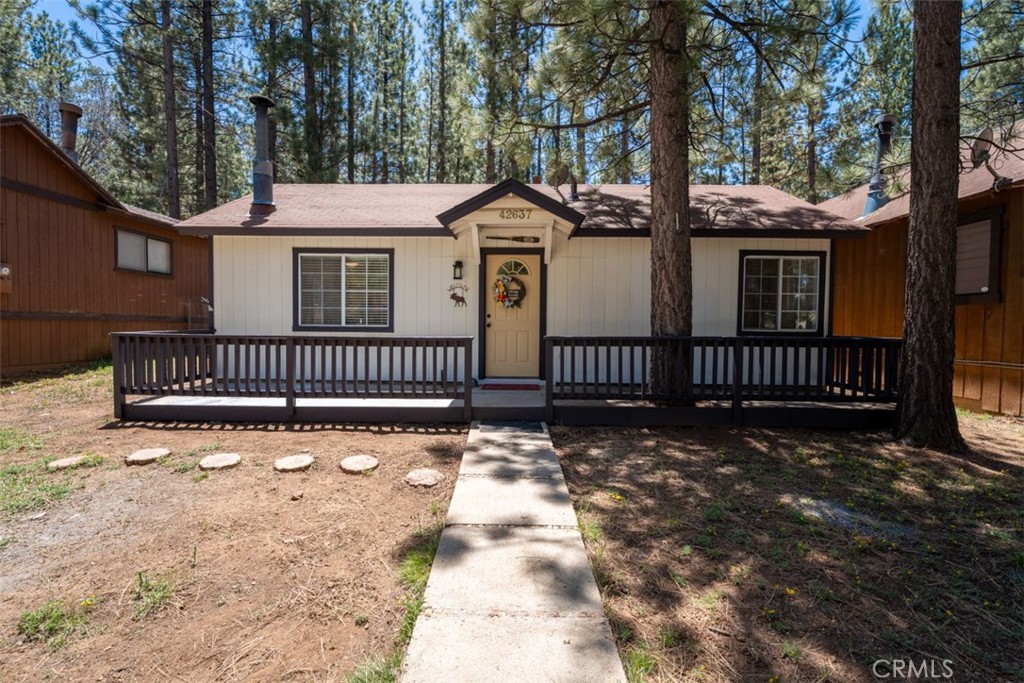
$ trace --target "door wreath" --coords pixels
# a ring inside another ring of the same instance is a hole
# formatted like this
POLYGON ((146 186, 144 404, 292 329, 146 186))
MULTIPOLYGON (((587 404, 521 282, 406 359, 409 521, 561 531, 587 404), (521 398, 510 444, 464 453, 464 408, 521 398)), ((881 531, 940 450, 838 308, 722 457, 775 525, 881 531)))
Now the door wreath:
POLYGON ((509 275, 501 275, 496 280, 492 289, 495 302, 500 306, 504 308, 517 308, 521 307, 521 303, 526 294, 526 288, 524 283, 519 278, 509 275))

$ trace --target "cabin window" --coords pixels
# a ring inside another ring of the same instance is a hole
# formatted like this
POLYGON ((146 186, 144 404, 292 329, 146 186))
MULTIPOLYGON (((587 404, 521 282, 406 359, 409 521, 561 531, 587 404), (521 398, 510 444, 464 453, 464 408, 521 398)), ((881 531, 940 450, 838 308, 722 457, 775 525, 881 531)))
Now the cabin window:
POLYGON ((172 242, 143 234, 121 229, 116 229, 116 260, 117 268, 166 275, 172 274, 172 242))
POLYGON ((1000 299, 999 284, 999 269, 1000 253, 999 246, 1001 206, 978 214, 962 217, 957 229, 956 278, 955 286, 956 300, 957 304, 988 303, 998 303, 1000 299))
POLYGON ((391 253, 339 251, 312 252, 305 251, 296 253, 296 308, 295 329, 359 329, 391 331, 392 286, 391 253))
POLYGON ((824 253, 769 254, 753 254, 741 252, 741 283, 739 332, 750 334, 767 334, 776 333, 807 334, 820 333, 823 301, 821 288, 824 259, 824 253))

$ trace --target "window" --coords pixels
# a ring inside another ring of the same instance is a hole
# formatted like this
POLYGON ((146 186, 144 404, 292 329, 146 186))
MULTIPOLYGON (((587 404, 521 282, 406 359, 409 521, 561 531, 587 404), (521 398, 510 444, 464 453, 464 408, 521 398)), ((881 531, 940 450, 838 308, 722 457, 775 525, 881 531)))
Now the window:
POLYGON ((506 261, 500 266, 497 272, 499 276, 507 275, 511 276, 522 275, 529 275, 529 268, 525 263, 517 259, 511 259, 513 260, 506 261))
POLYGON ((295 329, 333 329, 354 328, 390 331, 393 327, 390 313, 392 285, 391 253, 367 252, 352 252, 296 250, 296 298, 295 329))
POLYGON ((1001 207, 997 207, 962 218, 957 230, 956 278, 955 289, 957 304, 986 303, 996 303, 1000 301, 999 283, 1000 279, 1000 243, 1001 207))
POLYGON ((790 255, 748 254, 741 252, 742 279, 740 309, 740 331, 748 333, 818 333, 821 329, 820 319, 822 311, 821 279, 824 253, 803 253, 790 255))
POLYGON ((116 229, 116 260, 117 268, 145 272, 168 275, 172 274, 172 242, 125 230, 116 229))

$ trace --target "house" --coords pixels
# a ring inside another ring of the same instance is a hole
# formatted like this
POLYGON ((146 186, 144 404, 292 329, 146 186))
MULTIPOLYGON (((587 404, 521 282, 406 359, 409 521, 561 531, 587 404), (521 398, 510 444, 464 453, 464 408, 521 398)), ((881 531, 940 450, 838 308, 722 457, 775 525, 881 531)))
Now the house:
MULTIPOLYGON (((887 418, 895 397, 899 340, 832 338, 832 257, 837 244, 862 239, 869 229, 773 188, 760 186, 692 186, 690 211, 693 255, 693 337, 650 338, 650 191, 642 185, 570 185, 558 188, 509 180, 493 185, 315 185, 274 183, 267 132, 268 99, 258 96, 253 193, 177 224, 180 235, 208 237, 212 251, 213 335, 124 334, 114 336, 115 416, 142 419, 333 420, 462 420, 499 417, 571 421, 756 422, 753 411, 764 409, 764 422, 821 424, 820 404, 798 421, 789 407, 751 406, 750 401, 858 401, 888 403, 887 418), (713 402, 694 411, 635 414, 631 405, 607 405, 618 413, 608 418, 569 400, 699 400, 713 402), (689 359, 693 369, 687 384, 654 382, 653 364, 668 358, 689 359), (546 389, 538 404, 479 394, 510 385, 546 389)), ((850 410, 836 420, 853 425, 850 410)))
POLYGON ((174 219, 120 202, 76 163, 75 144, 79 108, 65 103, 60 106, 64 120, 62 147, 55 144, 22 114, 0 116, 0 361, 0 370, 4 375, 68 363, 93 360, 110 355, 110 332, 132 330, 206 328, 207 307, 200 299, 209 294, 208 239, 177 234, 174 219))
MULTIPOLYGON (((994 153, 989 167, 970 164, 970 149, 964 149, 963 167, 970 169, 960 175, 956 291, 956 342, 954 399, 958 406, 1018 416, 1024 414, 1024 153, 1011 151, 1017 144, 1003 145, 1004 151, 994 153)), ((903 325, 910 197, 907 191, 880 203, 868 197, 871 189, 868 185, 822 203, 818 207, 870 229, 865 239, 835 241, 831 327, 835 335, 901 337, 903 325)), ((901 184, 910 186, 905 177, 901 184)))

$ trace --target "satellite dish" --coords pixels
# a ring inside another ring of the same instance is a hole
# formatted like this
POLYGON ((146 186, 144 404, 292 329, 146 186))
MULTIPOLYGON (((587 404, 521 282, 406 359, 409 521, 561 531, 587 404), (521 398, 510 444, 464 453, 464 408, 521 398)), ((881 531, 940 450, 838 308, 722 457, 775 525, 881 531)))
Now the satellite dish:
POLYGON ((974 135, 975 139, 971 147, 971 160, 974 168, 976 169, 983 165, 993 177, 993 191, 998 192, 1012 183, 1012 179, 1000 175, 992 168, 990 151, 993 145, 993 133, 992 128, 987 126, 974 135))
POLYGON ((974 169, 988 162, 993 141, 993 132, 991 127, 985 127, 974 135, 975 139, 971 147, 971 159, 974 169))
POLYGON ((570 176, 569 167, 562 163, 549 178, 549 184, 556 188, 565 183, 566 183, 570 176))

